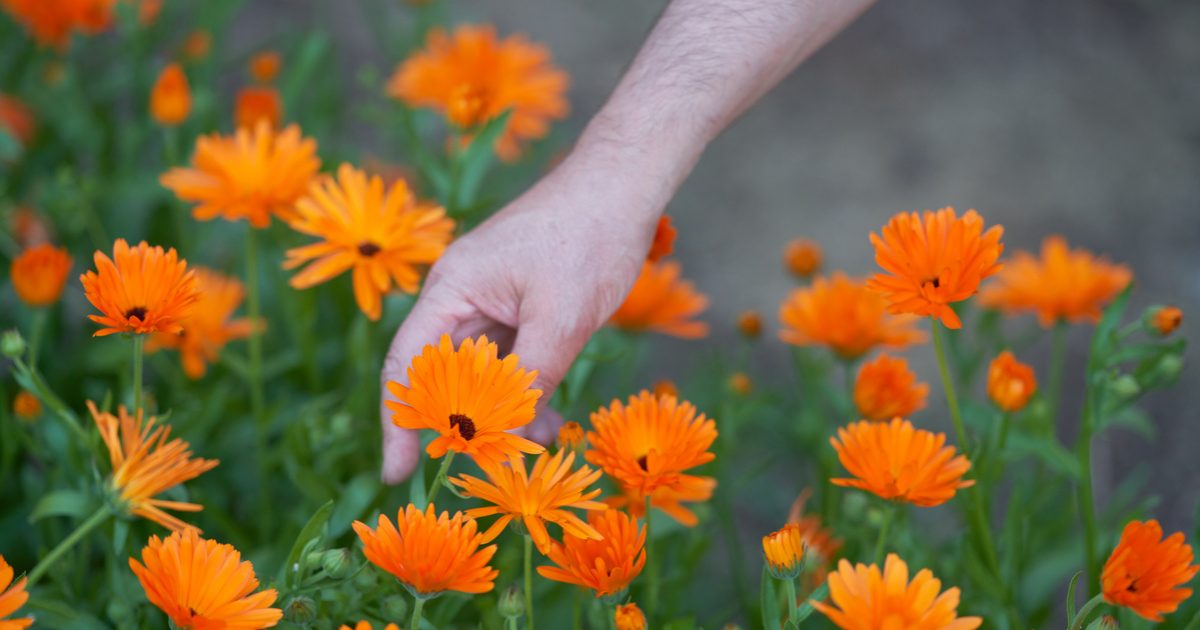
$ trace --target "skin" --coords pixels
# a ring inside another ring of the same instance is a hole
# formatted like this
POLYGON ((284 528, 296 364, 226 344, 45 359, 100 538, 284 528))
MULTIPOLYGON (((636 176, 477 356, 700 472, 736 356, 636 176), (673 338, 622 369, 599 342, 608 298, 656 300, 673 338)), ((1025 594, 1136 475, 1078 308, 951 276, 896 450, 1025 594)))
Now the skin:
MULTIPOLYGON (((534 386, 546 392, 536 420, 526 428, 528 437, 546 444, 553 439, 563 419, 545 404, 588 339, 618 307, 634 281, 649 248, 657 220, 710 141, 797 66, 870 6, 872 0, 675 0, 670 3, 610 99, 590 122, 567 158, 528 191, 453 244, 431 270, 419 300, 393 339, 382 373, 382 381, 404 382, 411 359, 446 331, 457 341, 484 333, 521 358, 524 366, 540 371, 534 386)), ((383 406, 383 481, 396 484, 408 477, 421 457, 417 434, 392 425, 390 411, 383 406)))

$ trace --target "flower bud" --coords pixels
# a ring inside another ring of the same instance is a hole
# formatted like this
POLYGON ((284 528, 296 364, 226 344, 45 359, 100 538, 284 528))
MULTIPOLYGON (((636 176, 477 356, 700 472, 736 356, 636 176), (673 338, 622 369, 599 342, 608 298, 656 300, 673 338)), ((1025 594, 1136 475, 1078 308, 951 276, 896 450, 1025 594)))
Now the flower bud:
POLYGON ((736 372, 729 377, 729 388, 736 394, 740 396, 746 396, 753 390, 753 383, 749 376, 743 372, 736 372))
POLYGON ((500 615, 507 619, 515 619, 520 617, 525 614, 523 594, 520 588, 514 585, 502 591, 499 596, 497 608, 500 615))
POLYGON ((1146 376, 1141 383, 1144 388, 1168 385, 1176 380, 1182 371, 1184 366, 1183 360, 1181 356, 1175 353, 1169 353, 1161 356, 1146 376))
POLYGON ((1138 396, 1143 391, 1136 378, 1128 374, 1123 374, 1109 382, 1109 392, 1120 401, 1128 401, 1138 396))
POLYGON ((737 320, 737 326, 739 331, 746 339, 753 340, 761 336, 763 328, 763 323, 762 316, 756 311, 750 310, 742 313, 737 320))
POLYGON ((347 576, 352 569, 351 555, 348 549, 334 549, 325 551, 322 555, 321 564, 322 569, 327 576, 334 579, 341 579, 347 576))
POLYGON ((1179 307, 1169 306, 1153 306, 1147 309, 1142 319, 1142 323, 1147 333, 1153 336, 1166 337, 1176 330, 1182 322, 1183 312, 1179 307))
POLYGON ((807 279, 820 269, 822 260, 822 252, 820 246, 808 239, 799 238, 789 242, 785 248, 783 257, 785 269, 798 278, 807 279))
POLYGON ((25 353, 26 347, 25 341, 17 329, 12 329, 4 332, 0 339, 0 353, 9 358, 15 359, 20 357, 25 353))
POLYGON ((315 601, 308 597, 302 596, 298 596, 291 599, 284 607, 284 619, 290 622, 300 624, 305 624, 310 623, 316 619, 317 615, 317 605, 315 601))
POLYGON ((1119 625, 1116 619, 1110 615, 1105 615, 1095 622, 1095 627, 1099 630, 1119 630, 1119 625))

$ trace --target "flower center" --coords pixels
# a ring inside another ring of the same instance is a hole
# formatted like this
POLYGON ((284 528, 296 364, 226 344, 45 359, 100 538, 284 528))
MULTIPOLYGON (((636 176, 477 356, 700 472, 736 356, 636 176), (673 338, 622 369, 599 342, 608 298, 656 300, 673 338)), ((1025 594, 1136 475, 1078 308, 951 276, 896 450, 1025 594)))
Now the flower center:
POLYGON ((360 254, 368 258, 373 256, 381 251, 381 247, 378 245, 370 241, 365 241, 356 246, 360 254))
POLYGON ((126 319, 131 319, 135 317, 141 321, 145 320, 147 313, 147 308, 140 306, 136 306, 127 310, 124 315, 125 315, 126 319))
POLYGON ((476 428, 472 419, 465 415, 459 414, 452 414, 449 418, 450 426, 457 429, 462 438, 469 441, 476 435, 476 428))
POLYGON ((935 276, 931 279, 927 279, 922 281, 922 286, 927 284, 931 284, 935 289, 940 288, 940 282, 939 277, 935 276))
POLYGON ((648 472, 648 455, 641 455, 637 460, 639 467, 644 471, 648 472))

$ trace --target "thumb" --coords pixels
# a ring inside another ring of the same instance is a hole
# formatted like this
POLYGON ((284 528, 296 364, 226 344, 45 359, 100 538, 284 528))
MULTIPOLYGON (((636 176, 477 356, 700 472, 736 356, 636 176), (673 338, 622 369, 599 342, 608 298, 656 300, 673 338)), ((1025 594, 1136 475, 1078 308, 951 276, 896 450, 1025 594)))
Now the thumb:
POLYGON ((592 331, 572 326, 565 326, 551 318, 534 317, 528 321, 522 322, 513 345, 513 354, 517 354, 523 367, 539 370, 533 386, 543 392, 538 404, 537 415, 525 432, 530 439, 542 444, 548 444, 554 440, 563 421, 561 415, 549 406, 549 401, 574 360, 584 347, 592 331))

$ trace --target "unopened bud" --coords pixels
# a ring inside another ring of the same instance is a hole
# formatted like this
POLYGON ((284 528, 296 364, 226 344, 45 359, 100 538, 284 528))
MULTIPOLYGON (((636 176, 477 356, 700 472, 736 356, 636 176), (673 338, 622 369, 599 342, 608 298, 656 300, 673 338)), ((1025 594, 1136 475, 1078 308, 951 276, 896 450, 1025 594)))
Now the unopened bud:
POLYGON ((1169 384, 1175 381, 1183 370, 1184 364, 1182 357, 1174 353, 1162 355, 1154 367, 1152 373, 1151 381, 1156 385, 1164 385, 1169 384))
POLYGON ((340 579, 346 577, 350 572, 352 568, 351 554, 348 549, 334 549, 325 551, 322 557, 321 567, 327 576, 336 579, 340 579))
POLYGON ((18 330, 13 329, 4 332, 0 339, 0 353, 9 358, 15 359, 20 357, 25 353, 26 347, 25 341, 18 330))
POLYGON ((515 584, 507 588, 500 593, 498 600, 497 610, 501 616, 507 619, 515 619, 521 617, 525 612, 523 593, 515 584))
POLYGON ((1168 336, 1179 327, 1183 319, 1183 312, 1180 308, 1173 306, 1159 306, 1148 307, 1143 316, 1142 321, 1143 326, 1150 335, 1163 337, 1168 336))
POLYGON ((284 608, 284 618, 288 621, 294 623, 303 624, 310 623, 316 619, 317 615, 317 606, 314 600, 308 597, 302 596, 298 596, 291 599, 284 608))
POLYGON ((1128 374, 1124 374, 1110 381, 1109 390, 1119 401, 1126 401, 1132 399, 1137 396, 1142 392, 1142 388, 1134 377, 1128 374))
POLYGON ((1117 621, 1112 615, 1105 615, 1095 622, 1095 627, 1098 630, 1118 630, 1119 626, 1117 621))
POLYGON ((739 317, 737 321, 737 327, 740 333, 746 338, 751 340, 756 339, 761 336, 763 328, 763 320, 761 315, 757 311, 744 311, 739 317))

